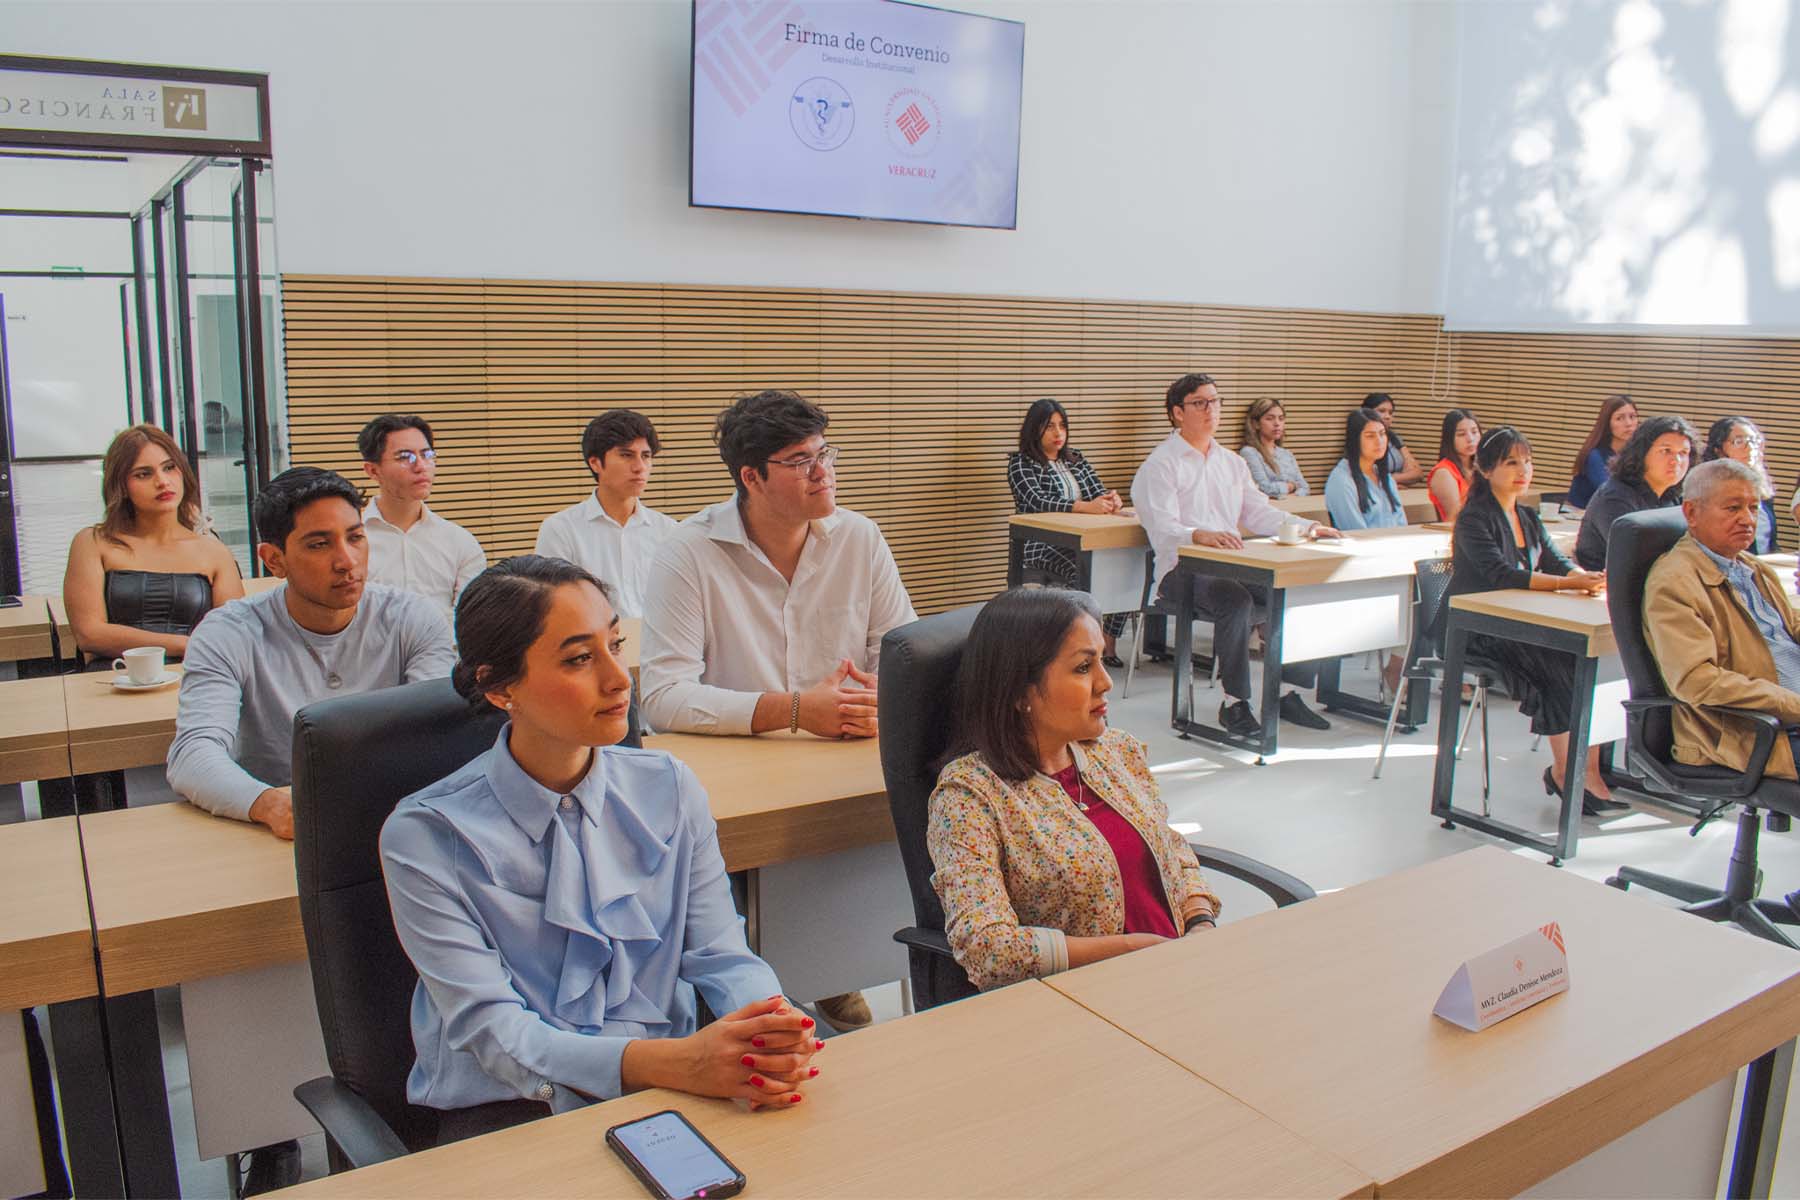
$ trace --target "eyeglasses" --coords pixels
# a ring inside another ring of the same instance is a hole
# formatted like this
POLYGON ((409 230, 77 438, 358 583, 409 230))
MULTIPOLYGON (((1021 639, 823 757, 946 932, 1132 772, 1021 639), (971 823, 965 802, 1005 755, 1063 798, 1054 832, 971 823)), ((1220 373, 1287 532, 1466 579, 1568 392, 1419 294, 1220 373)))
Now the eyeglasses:
POLYGON ((422 451, 415 451, 408 449, 394 451, 393 460, 409 468, 422 461, 428 464, 435 464, 437 457, 434 449, 428 448, 422 451))
POLYGON ((789 468, 800 474, 810 476, 818 469, 830 470, 839 456, 839 449, 833 446, 825 445, 817 453, 786 460, 765 460, 771 465, 789 468))
POLYGON ((1726 445, 1736 448, 1755 448, 1763 445, 1763 440, 1761 436, 1750 434, 1736 434, 1726 439, 1726 445))
POLYGON ((1222 406, 1222 398, 1216 397, 1210 399, 1195 397, 1177 403, 1179 407, 1196 407, 1201 409, 1210 408, 1216 408, 1222 406))

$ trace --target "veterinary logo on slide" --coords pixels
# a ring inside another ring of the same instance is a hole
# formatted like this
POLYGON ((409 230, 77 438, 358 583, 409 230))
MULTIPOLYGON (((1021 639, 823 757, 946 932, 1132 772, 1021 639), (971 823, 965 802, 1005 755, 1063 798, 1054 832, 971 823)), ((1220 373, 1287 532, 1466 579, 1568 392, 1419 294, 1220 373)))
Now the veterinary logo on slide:
POLYGON ((850 136, 855 123, 855 110, 849 94, 835 81, 822 77, 813 77, 795 87, 791 93, 790 123, 796 136, 807 146, 818 151, 830 151, 841 147, 850 136))
POLYGON ((941 122, 938 106, 931 96, 915 88, 904 88, 894 94, 888 102, 884 122, 889 140, 899 151, 912 157, 923 157, 933 150, 939 137, 941 122))

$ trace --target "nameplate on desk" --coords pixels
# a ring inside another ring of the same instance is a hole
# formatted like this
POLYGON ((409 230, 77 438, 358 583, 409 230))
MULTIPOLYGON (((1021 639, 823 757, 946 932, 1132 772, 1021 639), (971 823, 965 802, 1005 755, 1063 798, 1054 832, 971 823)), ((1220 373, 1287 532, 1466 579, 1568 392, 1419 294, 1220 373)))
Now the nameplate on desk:
POLYGON ((1569 986, 1568 962, 1560 925, 1553 922, 1462 964, 1438 998, 1433 1014, 1466 1029, 1478 1032, 1541 1001, 1566 991, 1569 986))

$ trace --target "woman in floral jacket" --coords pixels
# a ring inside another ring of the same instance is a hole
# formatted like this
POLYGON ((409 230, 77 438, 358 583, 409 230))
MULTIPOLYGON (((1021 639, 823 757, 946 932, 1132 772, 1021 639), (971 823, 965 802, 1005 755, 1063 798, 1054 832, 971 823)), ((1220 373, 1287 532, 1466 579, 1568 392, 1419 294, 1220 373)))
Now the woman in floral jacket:
POLYGON ((1172 830, 1141 741, 1106 727, 1106 694, 1112 686, 1103 664, 1099 615, 1090 596, 1072 591, 1018 588, 991 600, 973 625, 960 669, 955 758, 944 767, 931 800, 927 839, 952 951, 975 985, 984 990, 1121 954, 1213 926, 1220 909, 1188 844, 1172 830))

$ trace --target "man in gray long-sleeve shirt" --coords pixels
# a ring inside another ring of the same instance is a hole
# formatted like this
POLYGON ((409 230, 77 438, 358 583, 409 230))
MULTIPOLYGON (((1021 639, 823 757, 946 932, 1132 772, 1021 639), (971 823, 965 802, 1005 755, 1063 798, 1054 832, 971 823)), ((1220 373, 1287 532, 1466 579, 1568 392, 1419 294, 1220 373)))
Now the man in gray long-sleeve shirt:
POLYGON ((251 598, 231 602, 208 615, 191 635, 185 660, 175 736, 167 758, 169 785, 187 800, 218 815, 263 823, 284 838, 292 838, 291 747, 294 714, 315 700, 448 675, 456 659, 451 634, 443 617, 427 599, 395 589, 364 583, 369 553, 357 491, 338 474, 301 466, 280 475, 257 497, 254 516, 261 560, 287 584, 251 598))

